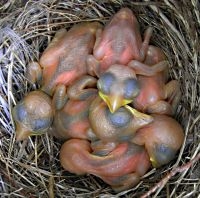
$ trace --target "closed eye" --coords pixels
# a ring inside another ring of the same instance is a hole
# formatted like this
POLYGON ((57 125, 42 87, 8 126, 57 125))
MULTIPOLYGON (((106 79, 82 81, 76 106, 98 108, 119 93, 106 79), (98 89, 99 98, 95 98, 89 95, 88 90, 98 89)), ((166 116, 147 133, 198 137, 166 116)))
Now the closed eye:
POLYGON ((32 127, 33 131, 38 131, 46 129, 50 127, 52 120, 51 118, 45 118, 47 119, 42 118, 40 119, 33 120, 31 124, 32 124, 32 127))
POLYGON ((100 77, 98 81, 97 82, 97 88, 102 92, 105 94, 109 94, 110 92, 110 88, 115 81, 115 78, 113 74, 108 72, 106 73, 105 73, 101 76, 100 77))
POLYGON ((127 79, 124 84, 125 88, 124 86, 124 95, 125 99, 132 99, 138 95, 139 93, 139 85, 137 79, 129 78, 131 79, 127 79))
POLYGON ((15 119, 20 122, 22 122, 26 119, 24 118, 27 118, 27 111, 23 104, 24 103, 20 103, 14 107, 14 119, 15 119))
POLYGON ((114 125, 116 127, 124 127, 128 125, 128 124, 131 120, 132 116, 130 112, 125 108, 119 108, 116 112, 112 113, 107 109, 107 112, 106 112, 110 121, 111 121, 112 125, 114 125))

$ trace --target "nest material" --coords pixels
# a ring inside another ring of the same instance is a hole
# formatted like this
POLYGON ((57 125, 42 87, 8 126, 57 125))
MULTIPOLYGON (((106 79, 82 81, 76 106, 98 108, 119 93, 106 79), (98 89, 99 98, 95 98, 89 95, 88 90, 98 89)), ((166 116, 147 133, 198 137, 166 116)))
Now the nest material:
MULTIPOLYGON (((107 1, 87 0, 43 0, 39 1, 35 0, 7 0, 0 3, 0 124, 0 197, 7 197, 115 197, 139 197, 155 185, 171 170, 175 167, 183 165, 198 155, 200 151, 200 42, 200 6, 198 0, 175 1, 167 0, 150 2, 146 1, 113 0, 107 1), (14 127, 11 115, 12 106, 24 96, 28 92, 39 87, 29 84, 27 80, 24 76, 28 62, 39 59, 41 52, 45 49, 57 30, 64 27, 68 29, 74 24, 83 21, 99 21, 105 24, 112 15, 122 7, 130 7, 136 15, 140 23, 142 34, 149 24, 154 28, 154 33, 150 43, 162 48, 166 54, 170 63, 170 74, 172 79, 177 79, 181 84, 181 91, 183 95, 181 102, 176 113, 176 119, 180 122, 184 129, 185 133, 185 141, 183 146, 176 159, 169 164, 158 169, 154 169, 147 173, 139 184, 134 188, 114 195, 110 187, 94 176, 78 176, 69 173, 63 170, 60 165, 58 156, 61 142, 56 141, 50 136, 46 135, 30 138, 26 141, 18 143, 15 142, 15 138, 14 127)), ((166 185, 158 187, 153 197, 195 197, 199 195, 200 189, 200 163, 199 161, 183 172, 182 171, 171 178, 166 185)))

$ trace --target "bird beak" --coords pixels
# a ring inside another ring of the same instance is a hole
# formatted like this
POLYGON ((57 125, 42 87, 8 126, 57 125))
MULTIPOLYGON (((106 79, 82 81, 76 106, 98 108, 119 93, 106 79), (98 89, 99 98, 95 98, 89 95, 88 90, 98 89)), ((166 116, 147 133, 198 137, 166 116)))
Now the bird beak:
POLYGON ((44 134, 48 131, 47 130, 39 131, 35 132, 30 130, 31 129, 28 129, 24 126, 22 124, 18 124, 16 127, 16 141, 21 141, 27 139, 28 139, 28 137, 32 136, 36 136, 44 134))
POLYGON ((28 137, 32 134, 31 131, 30 132, 27 128, 20 124, 17 124, 16 129, 16 141, 21 141, 27 139, 28 139, 28 137))
POLYGON ((127 105, 125 105, 125 108, 129 110, 138 120, 139 118, 140 123, 141 123, 145 124, 143 123, 148 124, 152 122, 153 122, 154 119, 153 118, 151 115, 148 115, 144 113, 142 113, 131 107, 127 105))
POLYGON ((111 113, 114 113, 115 112, 121 107, 132 102, 132 100, 128 100, 122 99, 124 98, 118 95, 117 95, 109 96, 111 95, 106 95, 99 91, 99 95, 104 101, 108 106, 109 109, 111 113))
POLYGON ((150 159, 151 163, 154 168, 158 168, 159 166, 159 165, 153 157, 150 157, 150 159))
POLYGON ((135 117, 140 118, 146 120, 150 123, 153 121, 153 117, 150 115, 143 113, 142 113, 131 107, 127 105, 125 105, 125 108, 129 110, 135 117))

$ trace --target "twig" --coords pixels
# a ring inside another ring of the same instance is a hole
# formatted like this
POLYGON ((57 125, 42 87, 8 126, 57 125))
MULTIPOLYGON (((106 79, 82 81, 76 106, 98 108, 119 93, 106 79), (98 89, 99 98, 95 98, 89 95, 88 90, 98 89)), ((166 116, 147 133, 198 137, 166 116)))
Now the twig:
POLYGON ((196 162, 200 160, 200 152, 197 156, 187 163, 181 166, 174 169, 166 175, 163 179, 150 189, 150 190, 140 197, 141 198, 146 198, 156 191, 158 188, 162 188, 169 180, 170 179, 177 173, 179 173, 187 170, 196 162))

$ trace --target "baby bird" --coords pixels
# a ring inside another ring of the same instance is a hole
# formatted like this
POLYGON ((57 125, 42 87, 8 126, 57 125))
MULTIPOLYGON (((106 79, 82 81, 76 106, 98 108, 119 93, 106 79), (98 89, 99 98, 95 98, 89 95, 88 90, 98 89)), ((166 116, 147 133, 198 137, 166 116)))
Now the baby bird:
POLYGON ((98 29, 96 33, 96 40, 93 52, 93 55, 89 55, 87 59, 88 67, 88 73, 92 75, 99 75, 105 72, 111 65, 116 64, 120 64, 125 65, 129 63, 132 59, 140 61, 143 61, 147 50, 150 38, 152 34, 152 28, 148 28, 145 33, 144 41, 142 41, 140 31, 139 24, 135 16, 132 11, 128 8, 122 8, 113 16, 109 23, 105 26, 104 30, 98 29))
POLYGON ((112 113, 114 112, 121 107, 127 104, 132 103, 139 94, 141 88, 144 89, 144 85, 140 87, 140 83, 142 83, 137 80, 136 74, 140 74, 146 76, 152 76, 163 70, 167 65, 167 61, 163 61, 150 67, 144 64, 143 63, 141 68, 134 69, 133 67, 129 67, 124 65, 115 64, 111 66, 102 74, 100 76, 97 82, 97 89, 98 87, 100 97, 105 101, 109 108, 112 113))
POLYGON ((99 97, 97 97, 92 103, 89 110, 89 119, 92 131, 99 139, 105 142, 126 141, 130 139, 138 129, 152 122, 154 120, 151 116, 141 113, 134 109, 128 106, 123 107, 119 108, 116 112, 112 113, 109 110, 105 102, 99 97))
POLYGON ((40 135, 48 131, 48 130, 51 125, 53 120, 54 112, 52 107, 52 103, 51 99, 48 95, 41 91, 32 91, 26 96, 14 107, 12 112, 16 125, 16 140, 19 141, 26 139, 30 136, 33 135, 40 135))
POLYGON ((95 22, 91 23, 83 23, 73 26, 68 32, 63 29, 57 32, 54 38, 42 55, 39 62, 40 63, 34 62, 30 64, 27 70, 27 76, 34 84, 37 80, 42 81, 42 89, 38 92, 32 92, 27 95, 26 98, 16 105, 13 110, 13 118, 16 124, 17 132, 17 139, 19 140, 26 139, 30 135, 41 134, 47 131, 46 129, 50 127, 52 123, 54 112, 63 108, 68 98, 67 93, 67 87, 74 81, 87 72, 86 67, 86 58, 88 54, 92 53, 93 46, 94 46, 96 30, 102 26, 98 23, 95 22))
POLYGON ((119 65, 115 64, 110 67, 106 72, 101 75, 97 82, 97 87, 99 92, 99 96, 103 99, 109 108, 112 113, 114 112, 121 107, 132 102, 135 97, 139 94, 139 86, 134 70, 130 68, 123 65, 119 65))
POLYGON ((120 144, 112 151, 106 156, 99 156, 92 154, 92 149, 91 149, 89 141, 80 139, 72 139, 65 142, 62 146, 60 152, 60 159, 62 167, 69 172, 74 173, 79 175, 86 174, 92 174, 100 178, 110 185, 116 191, 121 191, 130 188, 134 186, 140 181, 140 177, 146 173, 150 166, 149 157, 144 148, 140 146, 128 142, 124 142, 120 144))
POLYGON ((184 135, 183 130, 180 124, 174 119, 165 115, 153 114, 151 115, 153 118, 153 122, 139 129, 133 138, 132 142, 139 145, 144 145, 150 157, 151 164, 155 167, 159 167, 170 162, 175 156, 177 152, 180 148, 182 146, 184 139, 184 135))
MULTIPOLYGON (((168 67, 166 67, 166 68, 152 76, 137 75, 138 83, 140 88, 140 92, 139 93, 134 99, 132 104, 137 110, 148 113, 152 113, 172 115, 175 111, 178 104, 180 100, 181 94, 180 90, 180 86, 177 80, 172 80, 168 83, 168 67)), ((145 59, 144 64, 139 62, 134 61, 135 63, 136 64, 141 65, 145 65, 151 68, 152 66, 161 63, 161 65, 165 59, 166 61, 166 57, 161 49, 157 47, 153 46, 150 45, 148 49, 146 58, 145 59)))
POLYGON ((73 84, 69 86, 68 91, 69 95, 69 99, 61 110, 57 110, 55 114, 54 119, 53 125, 50 131, 51 134, 60 139, 66 140, 72 138, 76 138, 92 140, 96 139, 96 135, 92 133, 90 129, 89 116, 89 110, 90 106, 93 101, 97 96, 97 89, 95 88, 97 80, 93 77, 91 76, 85 75, 79 78, 80 79, 75 80, 73 84))
POLYGON ((93 49, 96 37, 95 37, 97 29, 101 29, 101 25, 97 22, 90 23, 82 23, 74 25, 68 32, 64 29, 59 30, 55 35, 53 39, 43 53, 38 63, 31 63, 28 68, 27 75, 33 82, 42 77, 42 90, 49 95, 54 97, 54 101, 56 109, 61 109, 64 105, 67 99, 66 92, 67 87, 75 80, 81 76, 87 74, 86 61, 86 57, 91 54, 93 49))

